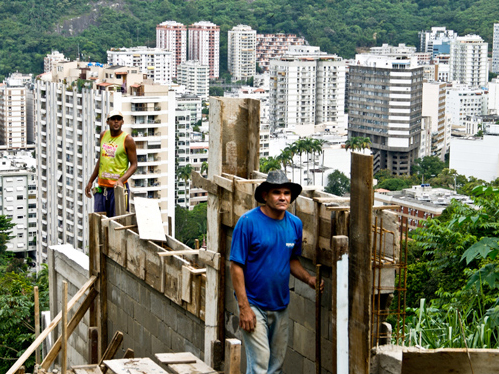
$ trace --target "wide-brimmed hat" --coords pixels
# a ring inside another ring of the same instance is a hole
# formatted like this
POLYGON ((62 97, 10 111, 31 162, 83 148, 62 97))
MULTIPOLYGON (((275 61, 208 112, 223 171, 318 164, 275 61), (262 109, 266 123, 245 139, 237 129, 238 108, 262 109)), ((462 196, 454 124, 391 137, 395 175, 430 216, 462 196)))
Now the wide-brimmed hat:
POLYGON ((113 110, 108 114, 106 119, 109 119, 115 116, 119 116, 123 118, 124 118, 122 113, 118 110, 113 110))
POLYGON ((293 202, 298 196, 301 193, 302 189, 301 185, 289 181, 289 180, 285 174, 282 170, 273 170, 268 173, 266 181, 262 182, 255 190, 254 198, 260 203, 265 204, 265 201, 262 196, 262 193, 268 191, 273 188, 284 187, 291 189, 291 202, 293 202))

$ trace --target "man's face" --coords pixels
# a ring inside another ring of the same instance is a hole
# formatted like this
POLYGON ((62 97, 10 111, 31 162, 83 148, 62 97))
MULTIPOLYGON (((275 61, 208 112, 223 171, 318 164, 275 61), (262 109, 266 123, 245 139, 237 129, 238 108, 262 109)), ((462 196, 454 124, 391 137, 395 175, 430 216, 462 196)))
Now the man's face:
POLYGON ((280 187, 278 188, 273 188, 266 192, 262 192, 262 196, 266 203, 267 207, 273 210, 280 211, 285 211, 288 207, 290 203, 291 199, 291 189, 284 187, 280 187))
POLYGON ((107 120, 108 125, 109 125, 111 130, 116 131, 120 131, 122 126, 124 122, 122 117, 120 116, 113 116, 107 120))

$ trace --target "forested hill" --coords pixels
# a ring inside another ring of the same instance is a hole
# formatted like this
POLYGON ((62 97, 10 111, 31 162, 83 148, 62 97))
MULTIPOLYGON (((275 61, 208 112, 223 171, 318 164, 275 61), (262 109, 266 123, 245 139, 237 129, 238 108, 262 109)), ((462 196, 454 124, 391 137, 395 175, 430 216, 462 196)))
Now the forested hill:
POLYGON ((76 58, 79 50, 85 60, 106 62, 105 51, 111 47, 127 47, 140 45, 155 46, 155 26, 166 20, 175 20, 187 25, 202 20, 214 22, 221 27, 221 68, 226 69, 226 52, 227 31, 237 24, 249 24, 260 33, 286 32, 302 35, 313 45, 319 45, 322 50, 349 58, 354 56, 356 48, 377 45, 384 43, 396 44, 402 42, 417 46, 417 31, 435 26, 446 26, 462 35, 476 32, 491 44, 493 23, 499 21, 499 8, 497 0, 260 0, 120 0, 113 1, 71 0, 0 0, 0 79, 14 71, 40 73, 43 69, 43 57, 52 50, 58 50, 72 59, 76 58))

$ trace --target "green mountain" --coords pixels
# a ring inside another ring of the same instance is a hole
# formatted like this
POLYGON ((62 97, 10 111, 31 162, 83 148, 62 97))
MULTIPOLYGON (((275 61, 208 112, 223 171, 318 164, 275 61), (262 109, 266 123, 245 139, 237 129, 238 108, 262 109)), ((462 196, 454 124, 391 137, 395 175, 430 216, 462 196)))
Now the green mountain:
POLYGON ((499 8, 496 0, 256 0, 100 0, 0 0, 0 79, 14 71, 40 73, 43 69, 43 57, 52 50, 58 50, 74 60, 79 52, 85 60, 106 62, 105 50, 112 47, 127 47, 140 45, 155 46, 155 26, 166 20, 175 20, 187 25, 202 20, 211 21, 221 26, 221 69, 225 70, 227 63, 227 31, 237 24, 248 24, 261 33, 283 32, 299 34, 307 39, 311 45, 319 45, 322 50, 348 58, 353 57, 358 49, 386 43, 418 45, 417 32, 435 26, 446 26, 462 35, 476 32, 491 44, 493 23, 499 21, 499 8))

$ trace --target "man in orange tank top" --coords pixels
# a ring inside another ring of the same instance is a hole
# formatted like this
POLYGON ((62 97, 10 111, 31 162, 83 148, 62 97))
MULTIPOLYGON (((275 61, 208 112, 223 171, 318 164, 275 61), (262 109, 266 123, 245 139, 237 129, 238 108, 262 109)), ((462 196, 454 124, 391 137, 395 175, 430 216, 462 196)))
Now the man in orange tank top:
POLYGON ((107 123, 110 129, 103 131, 100 135, 100 148, 99 156, 93 172, 85 189, 85 193, 87 197, 92 198, 92 185, 96 178, 98 178, 98 186, 94 188, 94 212, 106 212, 107 216, 111 217, 115 215, 114 188, 117 186, 125 187, 129 191, 127 180, 133 175, 137 168, 137 163, 136 146, 132 137, 121 130, 124 122, 122 112, 114 110, 107 115, 107 123))

